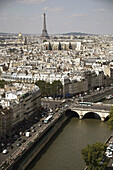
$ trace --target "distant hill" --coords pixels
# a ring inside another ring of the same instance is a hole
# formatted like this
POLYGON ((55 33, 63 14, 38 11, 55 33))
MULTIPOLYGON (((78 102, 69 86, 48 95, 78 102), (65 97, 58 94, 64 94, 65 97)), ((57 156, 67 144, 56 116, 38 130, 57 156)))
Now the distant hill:
MULTIPOLYGON (((8 33, 0 32, 0 35, 3 36, 7 36, 11 35, 12 36, 18 36, 20 34, 18 33, 8 33)), ((30 35, 40 35, 36 33, 29 34, 31 33, 23 33, 21 34, 25 36, 30 35)))
POLYGON ((3 36, 13 35, 17 36, 19 34, 15 33, 6 33, 0 32, 0 35, 3 36))
MULTIPOLYGON (((68 33, 64 33, 60 34, 60 33, 56 35, 68 35, 71 36, 69 35, 78 36, 93 35, 96 35, 94 34, 85 33, 77 32, 70 32, 68 33)), ((0 35, 3 36, 7 36, 11 35, 18 36, 19 33, 8 33, 0 32, 0 35)), ((22 35, 38 35, 36 34, 26 34, 22 33, 22 35)))
POLYGON ((79 36, 90 35, 95 35, 93 34, 84 33, 78 32, 72 32, 68 33, 61 34, 63 35, 69 35, 78 36, 81 35, 79 36))

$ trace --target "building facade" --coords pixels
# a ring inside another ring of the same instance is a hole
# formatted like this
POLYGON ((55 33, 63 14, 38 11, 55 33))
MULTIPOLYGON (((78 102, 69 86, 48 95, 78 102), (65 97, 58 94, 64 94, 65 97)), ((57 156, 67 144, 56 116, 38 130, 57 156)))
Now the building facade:
POLYGON ((38 110, 40 109, 41 105, 41 95, 39 87, 35 85, 31 84, 22 84, 24 85, 17 83, 12 84, 14 85, 6 86, 5 89, 6 92, 4 100, 3 98, 1 103, 0 118, 0 137, 8 133, 9 133, 9 129, 11 129, 19 123, 19 122, 25 120, 23 119, 28 119, 31 115, 36 114, 38 115, 39 114, 38 110))

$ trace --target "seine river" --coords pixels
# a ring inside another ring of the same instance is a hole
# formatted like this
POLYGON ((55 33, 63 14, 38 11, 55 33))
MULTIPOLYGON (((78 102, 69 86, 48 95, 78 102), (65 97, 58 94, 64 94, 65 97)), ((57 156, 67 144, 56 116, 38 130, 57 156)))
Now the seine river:
MULTIPOLYGON (((27 169, 30 170, 78 170, 82 170, 86 167, 82 159, 81 150, 83 148, 87 146, 87 144, 92 144, 96 142, 105 142, 105 141, 110 135, 113 131, 109 131, 109 129, 107 125, 107 122, 101 122, 100 120, 96 119, 86 119, 80 120, 76 117, 72 117, 67 123, 67 124, 63 126, 61 130, 48 145, 42 152, 31 164, 27 169)), ((104 101, 104 103, 113 103, 113 99, 108 101, 104 101)))

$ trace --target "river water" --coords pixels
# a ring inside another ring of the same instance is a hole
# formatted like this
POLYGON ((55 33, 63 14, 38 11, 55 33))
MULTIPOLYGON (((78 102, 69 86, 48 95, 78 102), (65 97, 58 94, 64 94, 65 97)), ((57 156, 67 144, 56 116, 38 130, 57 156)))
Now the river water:
MULTIPOLYGON (((76 117, 72 117, 62 128, 54 138, 41 153, 31 164, 27 169, 30 170, 79 170, 83 170, 85 166, 84 162, 83 162, 81 153, 81 149, 87 146, 87 144, 92 144, 96 142, 105 142, 105 141, 110 135, 113 131, 109 131, 109 129, 107 125, 107 122, 101 122, 100 120, 96 119, 86 119, 80 120, 76 117)), ((108 102, 104 101, 104 103, 111 103, 110 99, 108 102)), ((112 98, 112 103, 113 103, 113 99, 112 98)))

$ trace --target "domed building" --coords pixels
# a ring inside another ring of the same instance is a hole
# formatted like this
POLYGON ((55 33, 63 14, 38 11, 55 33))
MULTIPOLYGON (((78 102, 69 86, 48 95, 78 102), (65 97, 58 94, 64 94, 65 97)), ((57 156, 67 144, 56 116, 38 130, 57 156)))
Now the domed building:
POLYGON ((24 44, 24 38, 21 33, 21 31, 18 35, 17 40, 17 44, 22 45, 24 44))
POLYGON ((17 38, 22 40, 23 38, 21 32, 20 32, 18 36, 19 37, 17 38))

